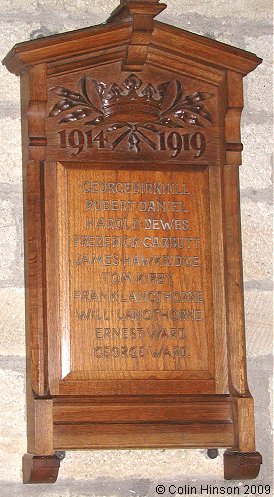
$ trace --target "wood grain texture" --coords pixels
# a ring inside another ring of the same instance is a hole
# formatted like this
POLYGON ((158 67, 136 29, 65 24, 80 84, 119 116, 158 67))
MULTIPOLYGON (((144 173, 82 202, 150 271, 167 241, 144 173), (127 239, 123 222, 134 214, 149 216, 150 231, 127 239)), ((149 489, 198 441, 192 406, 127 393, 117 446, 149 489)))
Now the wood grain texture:
POLYGON ((227 480, 245 480, 256 479, 259 474, 261 463, 262 465, 262 455, 258 452, 236 452, 228 450, 224 454, 224 478, 227 480))
POLYGON ((255 69, 263 60, 253 54, 199 35, 156 21, 152 39, 152 44, 163 50, 173 53, 181 53, 189 58, 203 62, 204 65, 211 65, 235 71, 245 75, 255 69))
POLYGON ((171 422, 188 422, 192 421, 207 422, 211 421, 220 422, 232 422, 232 400, 230 396, 220 395, 208 396, 204 395, 190 396, 158 396, 153 396, 113 397, 104 397, 99 400, 98 397, 86 397, 85 402, 77 397, 71 398, 65 398, 61 399, 57 396, 53 401, 53 420, 54 424, 63 424, 78 423, 80 418, 83 423, 101 422, 108 423, 112 423, 139 422, 143 421, 154 422, 166 421, 171 422))
POLYGON ((10 71, 20 75, 26 66, 59 61, 61 63, 67 58, 83 56, 90 57, 92 53, 105 50, 113 47, 126 46, 130 39, 131 27, 131 22, 114 22, 110 25, 104 26, 98 26, 53 36, 25 43, 17 44, 6 57, 3 62, 10 71))
POLYGON ((23 160, 23 186, 25 221, 24 228, 25 270, 26 302, 26 331, 28 379, 31 389, 38 395, 44 396, 48 394, 47 380, 47 347, 45 301, 45 262, 43 249, 44 241, 44 200, 43 167, 41 162, 45 157, 45 146, 30 144, 32 137, 45 137, 45 114, 47 98, 46 80, 45 73, 46 69, 44 65, 38 65, 33 68, 22 77, 21 84, 22 130, 23 160))
POLYGON ((30 388, 38 395, 45 396, 47 393, 47 353, 45 347, 46 340, 45 329, 44 298, 45 285, 43 280, 44 276, 43 255, 42 251, 43 241, 43 183, 41 175, 41 166, 39 162, 32 161, 25 164, 26 170, 24 176, 24 205, 27 221, 24 226, 25 250, 25 270, 26 292, 26 335, 28 366, 28 379, 30 382, 30 388))
MULTIPOLYGON (((114 46, 124 45, 126 49, 130 41, 132 30, 132 22, 128 20, 113 21, 103 26, 97 26, 27 42, 16 45, 5 58, 3 62, 9 71, 19 75, 26 65, 48 62, 60 61, 67 56, 76 57, 114 46)), ((172 52, 192 57, 202 63, 225 68, 245 74, 255 69, 263 61, 253 54, 202 36, 155 21, 151 44, 168 54, 172 52)))
POLYGON ((147 59, 148 51, 154 27, 153 19, 167 7, 166 4, 159 3, 159 0, 143 1, 131 1, 129 0, 120 4, 111 15, 108 20, 108 22, 112 22, 113 20, 132 19, 132 31, 131 36, 122 65, 122 71, 140 71, 142 70, 147 59))
POLYGON ((56 455, 48 456, 37 456, 30 454, 25 454, 23 457, 23 484, 51 484, 56 482, 58 475, 60 464, 60 459, 56 455))
POLYGON ((106 24, 16 45, 3 62, 10 71, 21 76, 25 251, 28 453, 23 459, 24 483, 54 482, 58 476, 59 459, 53 451, 62 449, 184 447, 229 448, 224 457, 225 478, 256 478, 262 457, 256 452, 253 401, 248 388, 246 372, 239 190, 238 172, 242 151, 240 122, 243 105, 243 77, 262 61, 253 54, 153 20, 165 6, 156 0, 123 0, 106 24))
POLYGON ((229 393, 228 376, 228 366, 227 349, 226 328, 227 324, 226 319, 225 284, 225 263, 224 258, 222 228, 223 224, 222 209, 222 196, 221 173, 220 168, 209 168, 210 205, 211 233, 212 281, 214 320, 215 365, 216 393, 229 393))
POLYGON ((51 399, 34 399, 29 396, 28 399, 28 453, 36 455, 53 455, 53 404, 51 399))
MULTIPOLYGON (((189 362, 190 368, 186 366, 188 361, 188 358, 179 360, 178 365, 173 372, 173 366, 170 371, 167 370, 165 371, 161 369, 159 360, 158 358, 156 364, 158 364, 158 371, 151 371, 146 362, 143 362, 143 366, 139 365, 136 370, 136 365, 132 370, 127 373, 126 372, 125 366, 122 366, 123 360, 120 366, 118 367, 117 359, 112 358, 113 364, 110 370, 110 358, 101 359, 102 364, 105 363, 108 368, 101 372, 99 367, 98 360, 94 356, 93 361, 95 361, 94 365, 96 364, 95 368, 88 365, 93 363, 89 361, 91 361, 90 349, 92 342, 96 343, 96 346, 99 346, 101 352, 100 342, 102 339, 102 333, 105 333, 102 329, 99 321, 102 317, 98 314, 100 309, 104 307, 102 306, 95 302, 95 306, 87 301, 86 293, 84 300, 80 298, 81 296, 76 288, 76 298, 75 295, 75 289, 74 287, 77 282, 78 288, 82 287, 83 282, 87 277, 87 282, 84 286, 89 285, 89 281, 95 282, 98 275, 99 275, 98 281, 94 287, 94 291, 102 292, 104 294, 103 298, 105 299, 106 291, 104 282, 100 274, 101 269, 97 268, 95 271, 94 265, 92 269, 89 264, 85 265, 86 269, 82 270, 80 264, 80 269, 78 262, 76 266, 73 264, 68 265, 63 261, 71 260, 69 261, 80 261, 78 254, 79 248, 78 237, 76 247, 71 246, 70 249, 67 241, 73 239, 73 234, 75 230, 75 226, 71 221, 70 226, 71 232, 68 232, 66 227, 67 223, 68 215, 65 213, 69 211, 74 212, 74 222, 79 222, 82 226, 82 218, 86 219, 84 211, 83 212, 80 210, 85 208, 83 202, 81 207, 79 211, 80 204, 78 200, 79 194, 72 194, 75 195, 75 199, 76 203, 72 206, 68 208, 68 202, 70 202, 68 195, 68 191, 74 192, 69 185, 70 183, 74 187, 73 185, 77 185, 77 190, 79 187, 79 185, 83 184, 83 177, 86 181, 88 177, 89 185, 94 173, 96 181, 103 178, 111 180, 110 172, 106 170, 106 173, 103 175, 98 173, 97 169, 89 168, 87 164, 82 164, 82 168, 77 167, 76 170, 73 163, 66 165, 59 165, 58 168, 59 173, 58 174, 59 179, 58 196, 60 206, 57 210, 54 206, 53 212, 48 214, 47 218, 51 221, 50 228, 48 232, 48 246, 53 248, 55 241, 55 234, 53 233, 58 233, 57 237, 59 237, 61 245, 59 243, 59 249, 56 248, 56 254, 59 254, 60 258, 60 273, 62 276, 62 281, 60 297, 60 310, 64 310, 61 312, 64 312, 63 317, 60 322, 60 330, 63 329, 63 348, 60 341, 60 346, 63 351, 62 354, 63 358, 64 370, 64 376, 67 376, 63 381, 60 392, 64 395, 67 393, 83 394, 84 392, 88 392, 92 393, 96 391, 103 395, 104 391, 110 393, 114 388, 117 393, 119 392, 124 393, 128 392, 132 393, 148 392, 148 394, 151 388, 156 393, 162 391, 166 387, 163 385, 163 381, 160 382, 158 386, 156 380, 157 376, 159 380, 164 380, 165 377, 170 383, 172 380, 172 385, 174 392, 179 393, 189 393, 193 387, 197 392, 211 393, 211 392, 215 391, 211 389, 214 388, 215 381, 217 381, 218 381, 219 385, 218 389, 219 393, 223 393, 227 392, 226 374, 224 366, 225 362, 225 343, 224 339, 225 327, 221 332, 220 324, 220 320, 217 312, 215 319, 216 333, 215 340, 213 340, 213 323, 209 326, 210 318, 210 308, 212 307, 211 302, 213 297, 212 294, 212 289, 208 282, 210 279, 209 275, 206 277, 202 277, 201 284, 200 286, 203 288, 206 301, 207 301, 206 305, 208 306, 206 311, 207 317, 207 323, 206 327, 207 331, 207 338, 209 346, 209 349, 213 351, 214 347, 216 348, 214 356, 212 355, 211 361, 208 365, 208 373, 206 372, 205 363, 206 358, 205 353, 206 341, 204 345, 199 345, 198 336, 202 337, 205 334, 198 333, 195 339, 195 327, 196 325, 197 331, 202 324, 197 321, 195 326, 193 327, 194 323, 185 323, 184 328, 186 331, 186 336, 181 342, 183 348, 189 345, 192 350, 190 354, 189 362), (79 320, 79 310, 80 309, 81 313, 85 312, 85 315, 89 313, 89 309, 92 309, 92 311, 97 312, 98 317, 97 319, 98 323, 96 326, 96 319, 95 314, 91 321, 84 319, 79 320), (217 360, 219 365, 218 367, 219 369, 215 380, 213 380, 214 374, 214 357, 216 357, 216 362, 217 360), (97 325, 99 334, 96 341, 94 334, 92 339, 92 335, 87 339, 88 334, 90 334, 96 327, 97 325), (74 323, 73 326, 74 333, 76 333, 77 340, 71 337, 70 326, 69 322, 74 323), (73 176, 71 176, 72 180, 68 184, 68 174, 76 175, 77 180, 75 181, 73 176), (70 360, 69 348, 74 348, 74 354, 75 360, 72 355, 70 360), (140 381, 134 385, 130 381, 130 379, 139 379, 140 381), (125 382, 120 382, 119 379, 129 379, 128 387, 125 382), (174 381, 177 378, 183 380, 191 380, 191 382, 183 381, 178 382, 174 381), (85 354, 79 355, 80 350, 85 350, 86 352, 85 354), (198 359, 201 349, 203 352, 201 358, 202 359, 198 359), (59 220, 60 221, 56 220, 56 215, 59 211, 59 220), (203 360, 200 363, 201 370, 199 371, 198 365, 200 360, 203 360), (69 365, 71 360, 74 361, 74 366, 69 365), (55 231, 51 228, 52 224, 56 226, 55 231), (82 336, 81 340, 87 340, 87 342, 79 342, 81 336, 82 336), (71 302, 69 305, 68 296, 70 294, 71 302), (76 344, 79 349, 79 352, 76 351, 75 346, 76 344), (80 363, 78 358, 82 357, 81 358, 81 366, 79 367, 80 363), (100 382, 100 377, 101 379, 103 374, 104 380, 100 382), (73 249, 73 255, 68 251, 73 249), (211 326, 212 331, 210 335, 209 332, 211 326), (190 333, 187 333, 187 329, 191 330, 190 333), (183 361, 180 367, 179 365, 180 361, 183 361), (117 381, 111 381, 111 378, 115 379, 117 381), (79 304, 83 306, 80 308, 78 309, 79 304), (78 273, 77 280, 76 282, 75 278, 78 273), (94 271, 91 276, 90 271, 94 271), (195 378, 199 379, 199 381, 195 381, 195 378), (70 374, 69 372, 72 367, 72 371, 70 374), (183 367, 180 372, 178 369, 182 368, 183 367), (92 174, 92 176, 87 176, 87 174, 90 175, 92 174), (99 286, 103 284, 102 288, 99 286), (196 360, 194 358, 196 353, 196 360), (197 364, 195 367, 195 360, 197 364), (55 215, 55 221, 53 220, 55 215), (111 369, 114 371, 111 373, 111 369), (71 310, 68 312, 69 308, 71 310), (76 314, 78 310, 78 315, 76 314), (83 333, 84 329, 86 331, 83 333), (194 356, 192 355, 194 351, 194 356), (79 327, 79 330, 76 332, 79 327), (76 220, 79 219, 79 221, 76 220), (81 279, 84 278, 84 280, 81 279)), ((204 260, 201 259, 201 267, 204 267, 206 271, 210 271, 210 267, 211 267, 209 263, 210 259, 210 251, 214 248, 215 265, 221 268, 223 267, 222 250, 222 237, 219 242, 220 232, 218 228, 218 223, 216 223, 216 220, 213 216, 211 221, 212 227, 212 234, 211 232, 212 240, 212 249, 210 249, 210 245, 208 245, 208 249, 204 246, 203 250, 203 254, 204 260)), ((135 182, 141 178, 145 179, 144 172, 137 172, 132 173, 124 171, 123 176, 123 180, 130 184, 130 181, 135 181, 135 182), (130 177, 132 179, 129 181, 130 177)), ((224 303, 221 297, 221 290, 222 286, 220 286, 219 290, 215 292, 215 303, 213 307, 216 311, 216 313, 219 308, 224 317, 224 303)), ((193 227, 199 225, 202 227, 199 229, 207 229, 210 223, 208 218, 200 218, 199 222, 195 219, 191 217, 189 219, 192 223, 193 227)), ((159 344, 162 346, 168 346, 170 339, 168 338, 159 340, 159 339, 155 342, 145 343, 139 336, 140 346, 144 345, 149 346, 157 344, 157 348, 159 344)), ((218 204, 217 197, 212 197, 211 215, 219 217, 221 210, 220 203, 218 208, 218 204)), ((197 196, 194 192, 199 190, 196 190, 196 182, 198 186, 197 180, 200 176, 202 178, 206 171, 204 172, 196 170, 193 174, 194 174, 193 179, 195 186, 192 193, 194 195, 192 203, 196 202, 195 197, 197 196)), ((113 303, 112 301, 110 309, 114 309, 113 313, 118 315, 122 308, 124 313, 128 310, 127 309, 125 302, 121 302, 118 308, 114 301, 113 303)), ((181 184, 183 184, 183 178, 185 178, 189 181, 191 177, 189 174, 190 171, 184 173, 184 177, 181 173, 172 174, 173 179, 180 178, 180 182, 182 180, 181 184)), ((218 180, 220 188, 220 182, 217 174, 211 189, 216 195, 217 191, 218 180)), ((49 364, 55 364, 57 357, 55 353, 56 349, 56 346, 53 346, 52 351, 52 358, 49 364)), ((58 379, 58 371, 60 371, 61 365, 55 369, 55 380, 51 380, 53 384, 57 385, 59 380, 58 379)), ((116 350, 121 339, 116 337, 116 344, 114 338, 109 343, 110 346, 111 342, 115 350, 116 350)), ((57 288, 59 283, 55 281, 53 273, 51 277, 53 278, 49 277, 52 287, 57 288)), ((133 292, 135 288, 130 282, 127 282, 125 287, 126 291, 130 291, 133 292)), ((118 295, 121 293, 123 287, 120 288, 118 283, 115 283, 115 287, 113 291, 118 295)), ((195 272, 193 274, 194 279, 192 283, 193 284, 197 285, 198 281, 198 274, 201 274, 197 267, 197 276, 195 272)), ((167 173, 163 176, 159 171, 155 176, 159 182, 161 178, 168 178, 167 173)), ((176 290, 176 285, 180 284, 178 278, 179 272, 176 280, 174 275, 174 286, 172 285, 173 290, 176 290), (176 284, 177 279, 178 281, 176 284)), ((197 206, 197 208, 194 208, 194 212, 202 212, 203 208, 202 203, 201 206, 197 206)), ((114 335, 118 331, 120 334, 121 327, 114 325, 114 335)), ((170 342, 170 345, 178 345, 179 343, 175 335, 175 342, 174 340, 170 342)), ((167 366, 168 362, 166 361, 171 361, 170 365, 173 363, 174 359, 166 357, 165 361, 167 366)), ((186 282, 188 281, 188 272, 185 267, 184 271, 186 282)), ((202 236, 202 230, 200 233, 202 237, 204 245, 207 236, 205 233, 202 236)), ((52 387, 51 393, 56 394, 57 392, 56 387, 52 387)), ((104 232, 100 233, 97 228, 96 232, 98 236, 102 236, 104 232)), ((105 332, 109 334, 110 332, 109 323, 105 332)), ((133 364, 137 359, 130 359, 126 359, 133 364)), ((117 170, 112 177, 117 179, 117 170)), ((124 329, 124 332, 128 335, 129 332, 128 329, 124 329)), ((216 285, 219 285, 219 280, 220 279, 216 278, 216 285)), ((130 250, 127 250, 127 256, 130 257, 130 250)), ((54 167, 52 163, 52 172, 54 177, 54 167)), ((127 222, 130 223, 130 217, 127 217, 127 222)), ((126 338, 123 339, 124 345, 126 345, 126 338)), ((150 181, 152 179, 151 172, 149 174, 150 181)), ((192 228, 192 236, 196 234, 192 228)), ((191 248, 184 247, 188 249, 186 253, 187 255, 190 249, 191 248)), ((213 270, 214 279, 217 275, 213 270)), ((108 285, 107 283, 107 287, 110 288, 114 284, 108 285)), ((148 276, 152 273, 146 272, 146 276, 148 276)), ((138 202, 136 201, 136 205, 137 205, 140 200, 137 196, 138 202)), ((91 293, 88 293, 89 297, 88 300, 90 300, 91 293)), ((50 168, 46 165, 45 170, 47 170, 50 168)), ((108 310, 109 304, 104 304, 108 307, 105 308, 108 310)), ((100 257, 102 254, 102 249, 100 249, 100 257)), ((131 256, 135 255, 135 250, 133 250, 133 254, 131 256)), ((92 255, 97 254, 93 250, 92 255)), ((135 334, 136 330, 136 326, 130 329, 135 329, 135 334)), ((153 255, 157 254, 154 249, 153 255)), ((51 311, 51 318, 53 318, 53 314, 51 311)), ((136 353, 136 349, 134 347, 134 354, 136 353)), ((90 201, 85 198, 85 202, 90 201)), ((146 235, 150 232, 146 231, 145 233, 146 235)), ((206 182, 205 187, 201 189, 203 190, 206 188, 206 182)), ((197 310, 201 305, 201 304, 197 307, 196 303, 197 310)), ((108 352, 109 350, 109 346, 106 350, 108 352)), ((153 359, 152 355, 150 360, 154 360, 153 359)), ((177 250, 173 253, 177 254, 177 250)), ((191 270, 189 275, 191 278, 191 270)), ((110 198, 106 201, 110 201, 111 197, 110 198)), ((50 336, 54 335, 51 332, 50 336)), ((108 256, 106 252, 105 257, 108 256)), ((162 273, 160 273, 161 277, 162 279, 162 273)), ((164 287, 162 284, 162 291, 164 287)), ((144 361, 149 360, 148 359, 142 360, 144 361)), ((140 235, 138 230, 137 234, 140 235)), ((190 279, 188 285, 189 285, 191 280, 190 279)), ((83 195, 83 191, 81 194, 79 195, 83 195)), ((197 254, 201 252, 198 251, 197 254)), ((167 306, 169 304, 164 304, 167 306)), ((208 200, 205 201, 208 203, 208 200)), ((95 298, 98 300, 98 297, 95 298)), ((123 233, 122 231, 119 233, 123 233)), ((54 340, 56 341, 56 337, 54 340)), ((211 321, 212 323, 212 316, 211 321)), ((143 296, 143 290, 142 293, 143 296)), ((106 340, 109 341, 109 339, 106 340)))
POLYGON ((240 396, 245 396, 249 394, 246 371, 245 331, 244 326, 244 311, 243 286, 241 233, 240 216, 240 204, 239 171, 237 166, 228 166, 223 169, 223 188, 224 193, 223 197, 224 207, 224 244, 226 263, 227 321, 228 345, 229 368, 230 374, 230 393, 240 396))
POLYGON ((43 179, 45 187, 45 252, 46 272, 47 302, 47 341, 48 355, 50 359, 48 363, 48 374, 49 390, 52 396, 58 391, 59 363, 60 353, 60 343, 56 331, 59 325, 59 287, 60 285, 58 276, 59 272, 59 258, 57 238, 58 236, 58 229, 56 221, 56 216, 51 214, 57 210, 57 199, 58 193, 57 188, 56 163, 44 163, 43 174, 43 179))
POLYGON ((104 66, 75 72, 71 74, 55 75, 48 79, 48 100, 46 125, 47 149, 47 160, 94 161, 106 162, 110 168, 113 161, 118 161, 122 165, 140 161, 156 168, 159 162, 163 168, 165 159, 173 169, 178 164, 217 165, 225 163, 220 132, 222 130, 220 94, 224 80, 224 74, 218 74, 218 85, 213 75, 213 82, 208 75, 208 81, 200 81, 197 72, 194 76, 190 69, 185 68, 185 76, 178 75, 178 70, 173 73, 153 65, 147 64, 141 75, 121 73, 119 62, 109 64, 107 74, 104 66))
MULTIPOLYGON (((213 344, 212 315, 212 291, 208 281, 210 268, 210 248, 206 238, 206 228, 209 223, 206 194, 208 182, 207 171, 197 171, 192 174, 133 171, 124 171, 121 177, 118 171, 96 171, 58 165, 64 174, 60 182, 59 199, 66 199, 66 206, 60 207, 61 219, 57 224, 61 242, 71 240, 65 250, 58 245, 62 260, 71 262, 62 269, 63 281, 60 306, 68 313, 63 326, 63 350, 71 349, 71 363, 67 372, 74 372, 74 381, 81 378, 77 372, 85 372, 84 379, 139 378, 138 372, 145 372, 145 378, 162 378, 161 371, 170 379, 184 378, 184 371, 191 372, 202 371, 205 377, 207 371, 214 373, 214 358, 209 355, 213 344), (171 197, 177 208, 188 211, 176 216, 170 210, 170 194, 150 194, 149 202, 168 210, 161 222, 162 214, 149 213, 147 195, 133 192, 132 188, 147 185, 177 185, 180 193, 171 197), (109 213, 107 229, 100 205, 112 203, 113 193, 91 193, 91 184, 128 186, 132 191, 128 193, 115 194, 115 210, 109 213), (150 258, 151 265, 146 268, 133 263, 135 257, 150 258), (102 266, 112 253, 116 253, 115 266, 102 266), (155 265, 155 257, 161 261, 166 256, 169 266, 155 265), (91 202, 96 200, 100 210, 95 212, 90 209, 91 202), (118 203, 122 201, 127 212, 122 214, 118 203), (178 217, 177 232, 174 226, 174 216, 178 217), (75 214, 67 226, 70 211, 75 214), (177 247, 172 248, 171 239, 177 247), (189 312, 189 317, 180 315, 189 312)), ((69 352, 64 352, 65 363, 69 352)))
POLYGON ((234 445, 234 450, 242 452, 255 452, 256 445, 255 440, 255 431, 254 408, 254 401, 252 397, 246 398, 237 398, 237 397, 233 399, 233 409, 234 413, 233 417, 235 424, 235 431, 236 435, 234 445))
POLYGON ((60 382, 59 394, 64 396, 71 395, 83 396, 86 395, 98 395, 99 397, 103 395, 151 395, 151 391, 158 395, 167 395, 172 391, 174 395, 189 394, 194 392, 197 394, 214 394, 216 390, 214 379, 204 379, 192 380, 182 379, 178 380, 170 379, 170 381, 158 379, 156 381, 152 379, 136 380, 132 379, 131 381, 118 379, 108 380, 91 380, 79 379, 79 372, 76 381, 69 377, 60 382))
POLYGON ((225 128, 226 150, 226 164, 235 165, 241 165, 242 161, 242 153, 243 147, 241 141, 241 116, 244 104, 243 99, 243 86, 242 75, 231 71, 227 71, 227 95, 228 105, 225 117, 225 128))
POLYGON ((233 443, 233 424, 211 423, 169 423, 150 423, 96 424, 96 423, 85 425, 54 425, 54 444, 56 448, 61 449, 66 448, 72 450, 77 448, 86 449, 107 449, 154 448, 199 448, 206 447, 210 448, 219 447, 230 447, 233 443))

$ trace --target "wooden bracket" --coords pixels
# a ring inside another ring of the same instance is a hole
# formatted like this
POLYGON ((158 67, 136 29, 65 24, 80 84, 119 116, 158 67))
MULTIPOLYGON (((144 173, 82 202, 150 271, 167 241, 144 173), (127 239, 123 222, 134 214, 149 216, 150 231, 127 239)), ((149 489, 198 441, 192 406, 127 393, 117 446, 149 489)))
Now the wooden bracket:
POLYGON ((230 450, 226 450, 224 454, 224 476, 225 480, 243 480, 256 479, 259 473, 262 462, 262 455, 258 452, 236 452, 230 450))
POLYGON ((166 4, 159 4, 159 0, 121 0, 120 4, 112 13, 107 22, 110 22, 115 20, 130 19, 132 20, 132 31, 130 39, 122 65, 122 70, 127 71, 140 71, 142 70, 147 58, 148 49, 151 39, 154 27, 153 19, 167 7, 166 4))
POLYGON ((23 484, 48 484, 55 483, 58 477, 59 470, 60 464, 60 460, 64 458, 62 453, 56 453, 52 455, 43 455, 41 456, 29 454, 25 454, 22 461, 23 465, 23 484))

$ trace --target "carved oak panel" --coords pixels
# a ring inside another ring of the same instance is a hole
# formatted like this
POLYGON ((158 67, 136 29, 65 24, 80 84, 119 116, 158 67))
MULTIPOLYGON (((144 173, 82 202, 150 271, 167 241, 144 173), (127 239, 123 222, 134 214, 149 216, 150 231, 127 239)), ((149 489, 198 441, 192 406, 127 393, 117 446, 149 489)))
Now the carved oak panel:
MULTIPOLYGON (((67 392, 67 385, 71 385, 71 393, 78 393, 79 381, 84 380, 86 392, 94 391, 94 381, 101 381, 101 392, 108 389, 103 380, 120 379, 124 381, 123 387, 127 392, 127 380, 144 380, 150 394, 161 387, 157 380, 178 380, 177 389, 182 393, 190 387, 180 380, 195 380, 200 393, 227 393, 226 357, 223 345, 224 337, 224 294, 217 280, 224 270, 223 261, 222 238, 219 228, 221 207, 219 193, 219 177, 209 167, 183 168, 175 173, 170 167, 163 171, 151 169, 146 170, 127 168, 120 170, 120 164, 114 162, 103 170, 100 163, 45 163, 45 180, 47 188, 46 211, 53 211, 47 200, 55 203, 53 218, 47 219, 46 226, 49 247, 56 245, 57 260, 50 273, 51 296, 58 287, 58 293, 49 304, 55 336, 50 353, 55 357, 58 347, 60 364, 56 369, 53 390, 67 392), (215 191, 210 192, 215 181, 215 191), (218 273, 212 269, 218 265, 218 273), (56 297, 60 303, 56 309, 56 297)), ((48 252, 48 265, 52 264, 51 256, 48 252)))
POLYGON ((67 75, 50 78, 48 82, 47 131, 48 142, 47 159, 86 160, 104 160, 111 154, 112 159, 129 161, 140 160, 182 162, 186 164, 207 164, 213 160, 216 165, 220 162, 220 130, 218 126, 219 116, 218 87, 201 81, 164 71, 147 69, 139 76, 133 73, 119 73, 116 63, 103 67, 67 75))
POLYGON ((69 293, 68 316, 63 318, 69 328, 71 355, 71 371, 84 373, 91 378, 120 377, 174 377, 197 377, 209 375, 214 365, 212 304, 210 239, 208 233, 210 224, 208 194, 208 172, 200 169, 195 172, 182 173, 147 171, 99 171, 91 167, 79 168, 65 165, 58 165, 60 180, 60 213, 66 202, 66 211, 74 214, 58 223, 61 246, 67 242, 67 251, 60 253, 67 262, 67 277, 62 273, 63 280, 68 282, 69 289, 63 288, 63 299, 69 293))
POLYGON ((253 400, 248 387, 246 371, 238 173, 241 157, 240 119, 243 106, 243 77, 262 61, 255 55, 156 21, 154 17, 167 7, 158 0, 122 0, 106 24, 16 45, 3 61, 10 71, 21 76, 25 237, 28 437, 28 452, 23 459, 24 483, 56 482, 63 449, 183 447, 229 448, 224 457, 225 479, 256 478, 262 459, 256 450, 253 400))

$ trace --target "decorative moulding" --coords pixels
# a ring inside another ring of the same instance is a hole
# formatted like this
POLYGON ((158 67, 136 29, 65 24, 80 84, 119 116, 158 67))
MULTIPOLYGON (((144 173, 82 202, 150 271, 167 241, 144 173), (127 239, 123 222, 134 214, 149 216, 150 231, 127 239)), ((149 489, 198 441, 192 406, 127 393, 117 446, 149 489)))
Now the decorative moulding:
POLYGON ((242 152, 240 122, 243 105, 243 77, 257 67, 262 61, 253 54, 159 22, 153 19, 167 6, 156 0, 122 0, 105 24, 15 45, 3 62, 9 71, 20 76, 21 87, 25 247, 28 452, 23 458, 23 483, 54 483, 65 450, 141 448, 207 448, 209 456, 216 455, 216 449, 225 447, 224 474, 225 479, 251 479, 258 475, 262 458, 256 450, 253 400, 248 387, 246 369, 239 196, 239 170, 242 152))

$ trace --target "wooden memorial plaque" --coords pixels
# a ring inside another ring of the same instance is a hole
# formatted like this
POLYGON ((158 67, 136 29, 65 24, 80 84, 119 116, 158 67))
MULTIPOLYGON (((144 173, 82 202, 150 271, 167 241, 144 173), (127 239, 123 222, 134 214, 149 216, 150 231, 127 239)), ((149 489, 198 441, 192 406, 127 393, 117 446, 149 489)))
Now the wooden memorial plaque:
POLYGON ((243 105, 242 78, 262 61, 255 55, 158 22, 153 18, 166 7, 155 0, 123 0, 106 24, 16 45, 3 62, 10 71, 21 76, 26 279, 28 426, 28 454, 23 457, 24 483, 56 482, 62 451, 69 449, 182 447, 227 448, 224 458, 225 479, 256 478, 262 459, 255 447, 253 400, 248 389, 246 373, 238 172, 241 161, 240 118, 243 105))

